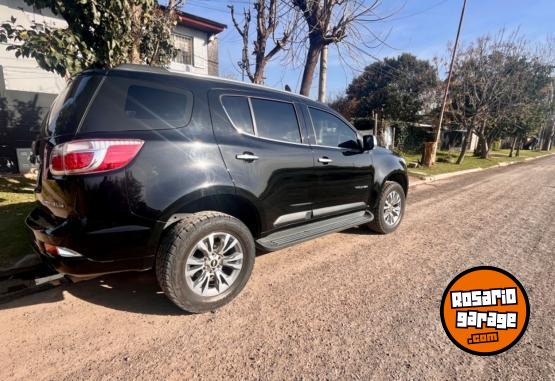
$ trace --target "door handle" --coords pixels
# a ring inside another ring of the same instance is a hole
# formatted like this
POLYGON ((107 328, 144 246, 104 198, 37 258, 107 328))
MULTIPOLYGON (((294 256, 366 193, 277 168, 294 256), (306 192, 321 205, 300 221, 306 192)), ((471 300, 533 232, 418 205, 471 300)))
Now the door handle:
POLYGON ((258 160, 259 158, 259 157, 249 152, 245 152, 242 154, 237 154, 235 159, 247 161, 251 161, 258 160))
POLYGON ((331 163, 334 160, 327 158, 329 157, 324 156, 319 158, 318 157, 318 162, 325 164, 331 163))

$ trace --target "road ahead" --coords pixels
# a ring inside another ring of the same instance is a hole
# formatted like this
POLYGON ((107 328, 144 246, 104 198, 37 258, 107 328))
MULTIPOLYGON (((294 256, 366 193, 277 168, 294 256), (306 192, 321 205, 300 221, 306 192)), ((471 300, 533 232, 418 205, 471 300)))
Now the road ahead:
POLYGON ((555 214, 555 156, 536 161, 462 176, 411 189, 405 221, 397 232, 388 236, 373 235, 364 229, 355 229, 314 240, 295 247, 257 257, 252 278, 243 292, 233 303, 216 312, 202 315, 184 315, 164 298, 150 273, 111 276, 79 283, 33 295, 0 306, 0 379, 92 379, 104 378, 131 379, 249 378, 264 379, 319 378, 337 379, 341 378, 492 379, 553 379, 555 370, 555 298, 554 294, 555 214), (531 319, 526 333, 519 343, 506 353, 491 357, 478 357, 463 352, 452 344, 444 333, 439 318, 439 306, 443 290, 456 274, 477 264, 498 266, 514 274, 527 290, 531 305, 531 319))

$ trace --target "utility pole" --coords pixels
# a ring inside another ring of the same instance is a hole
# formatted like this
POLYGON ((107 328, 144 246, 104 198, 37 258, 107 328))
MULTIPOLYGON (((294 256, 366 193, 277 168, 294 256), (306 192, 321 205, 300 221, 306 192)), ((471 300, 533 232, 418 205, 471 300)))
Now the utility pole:
POLYGON ((444 93, 440 115, 438 125, 435 134, 435 139, 433 143, 428 143, 425 147, 423 158, 423 166, 430 167, 436 162, 436 153, 441 135, 441 131, 444 115, 445 108, 446 106, 453 68, 461 30, 464 17, 467 0, 463 0, 463 4, 454 45, 448 74, 444 93))
MULTIPOLYGON (((328 45, 324 43, 320 52, 320 64, 319 77, 318 100, 320 102, 325 103, 326 99, 327 75, 328 48, 328 45)), ((328 0, 324 0, 323 9, 327 9, 328 5, 328 0)))
POLYGON ((328 51, 328 45, 323 45, 321 52, 320 61, 319 80, 319 84, 318 101, 325 103, 326 101, 327 79, 327 73, 328 51))

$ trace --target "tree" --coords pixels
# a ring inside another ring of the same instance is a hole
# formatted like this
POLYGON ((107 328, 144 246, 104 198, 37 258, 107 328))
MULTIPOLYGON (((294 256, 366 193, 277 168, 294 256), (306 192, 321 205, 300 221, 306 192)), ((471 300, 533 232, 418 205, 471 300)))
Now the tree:
POLYGON ((329 103, 329 106, 341 114, 348 120, 351 120, 356 117, 358 102, 353 98, 349 98, 345 96, 338 96, 329 103))
MULTIPOLYGON (((380 62, 376 62, 366 67, 361 75, 355 78, 347 88, 346 94, 347 100, 354 100, 356 104, 355 116, 368 118, 372 115, 380 120, 384 118, 401 123, 416 122, 421 119, 426 108, 432 108, 435 97, 437 82, 437 70, 428 61, 420 60, 407 52, 395 58, 386 58, 380 62)), ((380 122, 377 138, 382 146, 384 142, 384 124, 380 122)))
POLYGON ((242 38, 242 56, 238 66, 246 73, 250 81, 254 83, 260 84, 264 82, 264 74, 266 66, 280 51, 284 50, 289 43, 290 39, 296 28, 297 22, 297 17, 287 6, 282 4, 279 0, 256 0, 253 6, 256 14, 255 18, 256 36, 253 45, 252 55, 254 55, 254 71, 253 73, 250 57, 250 42, 249 37, 251 29, 251 12, 248 8, 243 10, 244 17, 242 23, 238 21, 235 15, 235 10, 233 5, 229 5, 232 21, 236 30, 242 38), (268 46, 270 39, 273 44, 268 46))
MULTIPOLYGON (((293 6, 301 12, 306 25, 306 37, 307 47, 300 92, 303 95, 309 96, 316 67, 323 48, 334 43, 338 46, 343 43, 360 53, 369 46, 362 35, 362 30, 368 30, 368 23, 385 19, 376 15, 377 8, 381 5, 381 0, 372 0, 368 1, 360 0, 292 0, 293 6), (346 39, 352 38, 351 43, 346 39)), ((305 35, 302 34, 301 42, 305 42, 305 35)), ((375 40, 376 33, 370 33, 375 40)))
POLYGON ((175 22, 174 18, 168 17, 171 7, 165 12, 160 8, 155 0, 123 0, 119 1, 99 0, 72 2, 61 0, 25 0, 27 4, 39 9, 48 8, 55 14, 63 17, 68 24, 67 29, 53 29, 47 28, 43 31, 39 31, 34 28, 25 29, 18 25, 13 17, 10 23, 3 24, 0 33, 0 40, 11 43, 7 49, 15 51, 16 56, 31 57, 35 58, 41 68, 68 77, 88 68, 109 68, 124 63, 130 63, 166 66, 175 54, 175 49, 171 42, 171 30, 175 22))
POLYGON ((488 158, 494 140, 503 137, 511 136, 521 139, 532 129, 537 126, 538 118, 544 115, 541 104, 545 98, 541 93, 547 84, 550 68, 528 54, 525 48, 526 42, 515 33, 508 36, 503 31, 495 36, 482 37, 461 51, 456 58, 450 94, 448 112, 455 123, 459 124, 466 131, 461 151, 457 163, 463 163, 469 138, 475 133, 478 137, 478 146, 475 153, 482 158, 488 158))

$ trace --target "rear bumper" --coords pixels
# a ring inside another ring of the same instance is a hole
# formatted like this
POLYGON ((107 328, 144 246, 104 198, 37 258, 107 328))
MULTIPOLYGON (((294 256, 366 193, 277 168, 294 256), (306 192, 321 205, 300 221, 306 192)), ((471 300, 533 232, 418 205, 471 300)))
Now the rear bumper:
POLYGON ((81 277, 128 271, 142 271, 147 270, 153 267, 153 258, 131 259, 106 262, 98 262, 85 258, 65 258, 48 254, 44 252, 38 252, 43 262, 58 272, 63 274, 81 277))
POLYGON ((77 276, 84 276, 126 271, 145 270, 153 267, 154 261, 154 251, 150 246, 151 229, 147 227, 134 225, 128 225, 113 227, 106 229, 89 230, 85 222, 77 220, 63 220, 55 219, 47 210, 39 206, 32 211, 26 219, 26 224, 32 235, 33 248, 46 263, 60 273, 77 276), (66 257, 51 254, 46 251, 45 244, 66 248, 80 254, 80 257, 66 257))

